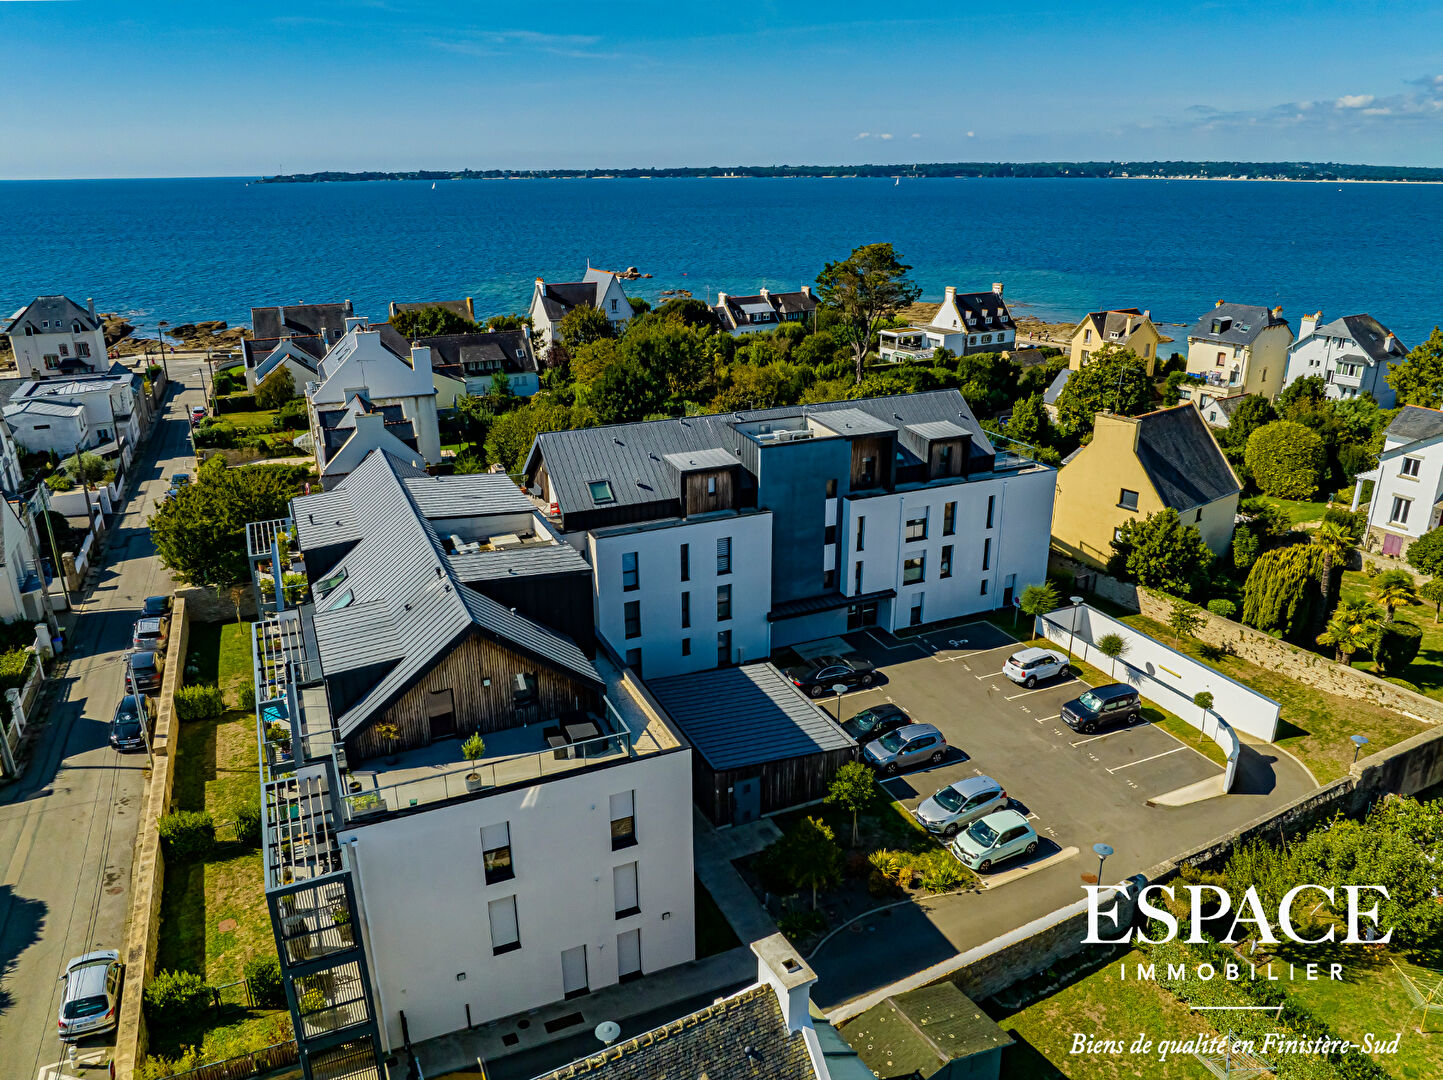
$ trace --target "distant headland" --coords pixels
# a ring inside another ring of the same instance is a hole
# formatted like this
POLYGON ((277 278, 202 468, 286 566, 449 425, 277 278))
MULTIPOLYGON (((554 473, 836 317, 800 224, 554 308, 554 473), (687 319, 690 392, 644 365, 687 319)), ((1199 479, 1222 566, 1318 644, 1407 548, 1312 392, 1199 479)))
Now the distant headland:
POLYGON ((1309 162, 1166 161, 1112 162, 977 162, 827 165, 771 165, 609 169, 490 169, 338 172, 334 171, 261 177, 257 183, 305 183, 404 180, 568 179, 761 178, 981 178, 1208 179, 1443 183, 1443 168, 1309 162))

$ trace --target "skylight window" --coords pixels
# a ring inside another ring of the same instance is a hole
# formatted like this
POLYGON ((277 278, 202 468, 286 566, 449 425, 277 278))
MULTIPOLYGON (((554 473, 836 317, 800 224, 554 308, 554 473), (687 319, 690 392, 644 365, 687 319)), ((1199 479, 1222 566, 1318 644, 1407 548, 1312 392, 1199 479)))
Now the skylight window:
POLYGON ((614 502, 614 495, 609 480, 602 479, 588 483, 591 497, 595 504, 614 502))
POLYGON ((347 569, 343 567, 315 584, 315 591, 317 596, 322 599, 347 578, 347 569))
POLYGON ((333 601, 326 606, 325 611, 332 611, 339 610, 348 606, 354 601, 354 597, 353 590, 347 589, 342 593, 333 601))

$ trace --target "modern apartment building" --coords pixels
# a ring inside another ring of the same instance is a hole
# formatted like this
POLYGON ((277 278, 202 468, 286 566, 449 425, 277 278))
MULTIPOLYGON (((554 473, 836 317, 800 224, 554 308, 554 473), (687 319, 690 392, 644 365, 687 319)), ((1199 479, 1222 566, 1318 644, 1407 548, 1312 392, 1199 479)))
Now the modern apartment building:
POLYGON ((890 630, 1005 607, 1025 585, 1045 580, 1055 473, 1018 449, 996 449, 958 392, 952 390, 541 434, 527 457, 526 483, 564 539, 586 554, 593 570, 597 633, 647 679, 761 659, 778 647, 874 625, 890 630))
POLYGON ((366 1074, 382 1056, 405 1046, 694 959, 692 855, 690 821, 690 750, 628 672, 540 619, 579 607, 588 620, 588 570, 576 550, 556 542, 528 499, 505 476, 436 477, 375 451, 333 490, 293 499, 291 518, 251 526, 251 552, 278 551, 282 535, 303 561, 310 590, 305 604, 263 618, 254 641, 267 898, 306 1077, 366 1074), (474 734, 485 744, 470 762, 461 747, 474 734))

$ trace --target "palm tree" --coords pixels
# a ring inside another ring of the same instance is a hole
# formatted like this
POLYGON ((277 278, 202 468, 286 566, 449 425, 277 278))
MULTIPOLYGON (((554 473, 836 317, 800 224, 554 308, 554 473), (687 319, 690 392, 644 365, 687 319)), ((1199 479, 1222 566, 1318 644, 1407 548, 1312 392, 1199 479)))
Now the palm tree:
POLYGON ((1318 635, 1317 640, 1320 645, 1334 648, 1336 661, 1348 664, 1352 654, 1361 649, 1374 648, 1383 624, 1383 613, 1375 603, 1363 598, 1344 599, 1338 606, 1322 634, 1318 635))
POLYGON ((1417 605, 1419 601, 1415 580, 1409 572, 1399 569, 1384 571, 1374 579, 1372 590, 1374 599, 1383 605, 1387 614, 1387 620, 1392 623, 1397 607, 1417 605))
POLYGON ((1336 522, 1325 521, 1314 531, 1312 541, 1324 552, 1321 590, 1323 601, 1323 610, 1326 610, 1331 584, 1331 574, 1335 560, 1346 562, 1346 558, 1355 545, 1355 537, 1336 522))

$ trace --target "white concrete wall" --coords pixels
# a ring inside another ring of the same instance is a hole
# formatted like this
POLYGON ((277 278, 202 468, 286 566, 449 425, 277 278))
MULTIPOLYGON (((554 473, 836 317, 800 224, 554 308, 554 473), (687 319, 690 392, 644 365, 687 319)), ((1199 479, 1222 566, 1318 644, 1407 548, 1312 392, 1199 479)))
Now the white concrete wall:
POLYGON ((529 788, 443 806, 338 832, 353 865, 370 946, 378 1014, 392 1047, 401 1046, 400 1011, 405 1012, 412 1040, 422 1040, 465 1027, 467 1003, 477 1024, 563 999, 561 952, 585 944, 589 984, 593 990, 617 983, 617 935, 639 928, 643 971, 648 974, 695 958, 690 750, 639 757, 617 766, 553 778, 529 788), (515 878, 487 886, 481 848, 481 828, 505 822, 509 826, 515 878), (488 903, 514 896, 521 948, 497 955, 492 952, 488 903), (612 851, 610 835, 610 796, 634 791, 637 845, 612 851), (613 867, 636 862, 640 914, 617 920, 614 906, 613 867))
POLYGON ((86 331, 76 334, 67 330, 62 333, 39 333, 29 336, 19 333, 9 335, 19 373, 23 377, 44 377, 58 374, 58 366, 47 367, 44 360, 46 354, 62 358, 59 347, 64 344, 70 359, 79 359, 95 370, 102 371, 108 367, 107 354, 102 330, 86 331), (90 356, 81 356, 81 343, 89 348, 90 356))
POLYGON ((1134 686, 1140 694, 1199 729, 1204 723, 1200 708, 1193 704, 1193 695, 1206 690, 1214 695, 1213 711, 1236 729, 1272 743, 1275 737, 1278 719, 1278 703, 1167 646, 1153 638, 1084 604, 1060 609, 1035 621, 1036 633, 1066 648, 1070 639, 1074 655, 1105 673, 1113 673, 1113 661, 1097 649, 1095 643, 1106 634, 1119 634, 1129 645, 1116 666, 1116 680, 1134 686))
MULTIPOLYGON (((1435 442, 1411 454, 1401 454, 1381 460, 1377 470, 1379 478, 1375 484, 1369 508, 1368 525, 1414 539, 1428 531, 1435 517, 1434 505, 1443 491, 1443 443, 1435 442), (1406 524, 1396 524, 1391 519, 1394 497, 1411 499, 1412 503, 1406 524), (1417 477, 1404 476, 1402 472, 1404 458, 1413 455, 1421 460, 1417 477)), ((1385 440, 1384 453, 1407 446, 1402 440, 1385 440)))
POLYGON ((717 635, 721 630, 731 629, 733 662, 763 659, 770 654, 771 561, 772 516, 768 511, 695 518, 618 533, 607 529, 589 537, 587 554, 593 568, 593 594, 597 630, 624 659, 629 649, 641 648, 644 679, 709 669, 717 666, 717 635), (623 591, 623 553, 637 552, 639 564, 639 587, 632 592, 623 591), (732 538, 731 574, 718 576, 716 572, 716 541, 725 535, 732 538), (641 637, 626 639, 624 605, 634 600, 640 603, 641 637), (732 587, 732 618, 726 622, 717 622, 716 587, 726 584, 732 587), (680 580, 680 547, 689 544, 690 581, 680 580), (690 592, 690 627, 681 627, 681 593, 690 592), (682 655, 682 639, 690 638, 691 655, 682 655))
POLYGON ((15 443, 24 450, 35 453, 52 452, 66 456, 73 455, 77 445, 88 448, 98 444, 98 439, 85 421, 84 413, 76 413, 69 416, 60 416, 29 412, 18 412, 5 416, 6 423, 10 426, 15 443))

